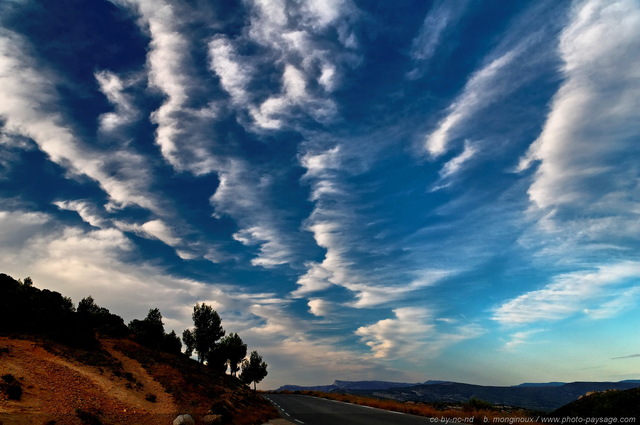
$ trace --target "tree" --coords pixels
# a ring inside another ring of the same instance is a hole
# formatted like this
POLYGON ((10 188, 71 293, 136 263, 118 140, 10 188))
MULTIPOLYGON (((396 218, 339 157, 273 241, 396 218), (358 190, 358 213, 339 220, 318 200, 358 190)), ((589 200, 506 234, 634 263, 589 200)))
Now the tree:
POLYGON ((182 344, 180 339, 173 330, 168 334, 164 334, 164 335, 160 349, 164 351, 170 353, 177 354, 181 354, 182 344))
POLYGON ((158 349, 162 342, 164 335, 164 325, 162 321, 162 315, 158 308, 154 309, 150 309, 146 318, 142 320, 136 319, 132 320, 129 324, 130 331, 135 334, 136 338, 141 344, 158 349))
POLYGON ((240 364, 247 354, 247 345, 242 340, 237 333, 233 333, 222 339, 221 344, 224 348, 228 364, 232 375, 235 376, 240 369, 240 364))
POLYGON ((82 315, 93 315, 97 314, 110 313, 106 308, 99 307, 95 302, 92 296, 90 294, 88 297, 84 298, 80 301, 78 305, 77 312, 82 315))
POLYGON ((82 299, 78 304, 77 312, 80 319, 85 325, 90 327, 94 331, 104 334, 119 337, 127 335, 129 331, 123 320, 120 316, 113 314, 106 308, 98 306, 91 295, 82 299))
POLYGON ((226 334, 221 324, 221 320, 217 312, 210 306, 203 303, 194 305, 192 318, 194 322, 194 330, 187 330, 183 332, 183 340, 187 348, 187 354, 191 355, 195 351, 198 357, 199 362, 202 363, 209 360, 216 346, 217 341, 226 334))
POLYGON ((252 351, 248 360, 247 359, 243 360, 242 365, 242 370, 240 378, 243 383, 247 384, 254 383, 254 392, 256 389, 256 384, 261 381, 268 374, 267 369, 267 365, 257 351, 252 351))
POLYGON ((195 337, 193 332, 189 329, 183 331, 182 340, 182 341, 186 347, 185 352, 187 356, 191 357, 195 348, 195 337))
POLYGON ((209 367, 216 371, 220 373, 226 373, 227 367, 228 357, 227 348, 225 344, 221 343, 215 343, 208 355, 206 360, 209 367))

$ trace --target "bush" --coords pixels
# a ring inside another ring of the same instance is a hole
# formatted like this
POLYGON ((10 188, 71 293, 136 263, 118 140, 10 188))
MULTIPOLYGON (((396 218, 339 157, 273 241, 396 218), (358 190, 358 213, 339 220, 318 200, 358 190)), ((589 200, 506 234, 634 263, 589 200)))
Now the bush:
POLYGON ((84 425, 103 425, 103 424, 97 412, 86 411, 81 409, 76 409, 76 414, 83 424, 84 425))
POLYGON ((154 394, 148 393, 147 395, 146 393, 145 400, 146 400, 152 403, 155 403, 157 400, 157 396, 154 394))
POLYGON ((14 376, 10 374, 6 374, 1 377, 4 382, 8 384, 12 384, 12 383, 16 382, 16 380, 14 376))
POLYGON ((18 401, 21 399, 23 391, 19 383, 16 382, 10 385, 9 385, 6 391, 9 400, 13 400, 18 401))
POLYGON ((463 404, 463 409, 467 411, 480 410, 489 410, 493 408, 493 404, 490 403, 486 401, 473 397, 467 402, 463 404))

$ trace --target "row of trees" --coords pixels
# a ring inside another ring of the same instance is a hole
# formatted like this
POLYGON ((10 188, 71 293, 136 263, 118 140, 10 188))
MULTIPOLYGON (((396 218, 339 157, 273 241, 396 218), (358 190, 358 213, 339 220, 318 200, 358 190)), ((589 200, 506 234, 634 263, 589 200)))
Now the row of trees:
POLYGON ((267 365, 257 351, 252 351, 248 359, 246 359, 247 351, 247 346, 236 332, 226 336, 218 313, 210 306, 203 303, 194 305, 192 317, 195 328, 184 330, 182 340, 186 347, 186 354, 191 357, 195 352, 200 363, 206 363, 210 367, 224 373, 228 368, 233 376, 237 376, 237 372, 241 370, 240 379, 247 384, 254 383, 254 390, 257 383, 267 376, 267 365))
MULTIPOLYGON (((164 330, 162 315, 158 309, 151 309, 145 319, 141 320, 136 319, 130 322, 128 328, 140 343, 152 348, 177 354, 181 352, 182 344, 186 347, 185 354, 190 357, 195 353, 199 362, 221 373, 226 373, 228 369, 232 375, 236 376, 240 372, 239 379, 246 384, 254 383, 254 390, 259 382, 267 376, 267 365, 257 351, 252 351, 247 359, 247 346, 236 332, 225 336, 226 332, 222 326, 222 321, 218 313, 209 305, 203 303, 194 305, 192 316, 194 327, 183 331, 182 342, 173 330, 169 335, 164 330)), ((89 310, 97 314, 102 310, 107 310, 95 305, 92 298, 88 297, 80 302, 78 309, 89 310)))
POLYGON ((115 337, 125 337, 132 334, 138 342, 150 348, 180 355, 182 351, 182 343, 186 346, 185 354, 191 356, 195 353, 199 362, 207 365, 220 373, 225 373, 228 369, 234 377, 240 372, 239 378, 246 384, 254 383, 254 388, 267 374, 267 365, 255 350, 247 358, 247 346, 236 332, 226 336, 219 315, 212 307, 205 304, 195 304, 193 311, 194 328, 185 330, 181 340, 174 331, 166 334, 161 312, 157 308, 149 310, 146 318, 132 320, 127 327, 121 317, 98 305, 91 296, 82 299, 76 308, 71 299, 55 291, 41 290, 33 286, 33 279, 16 280, 5 274, 0 274, 0 332, 39 334, 58 340, 66 344, 90 348, 98 347, 95 333, 115 337))

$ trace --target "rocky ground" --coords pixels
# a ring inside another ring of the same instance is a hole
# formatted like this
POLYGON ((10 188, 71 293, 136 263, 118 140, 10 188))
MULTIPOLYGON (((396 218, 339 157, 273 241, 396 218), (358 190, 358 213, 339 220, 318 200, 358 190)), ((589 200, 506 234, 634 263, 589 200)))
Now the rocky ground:
MULTIPOLYGON (((198 375, 205 383, 194 389, 189 383, 197 381, 190 369, 191 377, 186 377, 176 365, 190 361, 186 358, 171 364, 160 363, 141 347, 129 341, 117 340, 100 340, 100 350, 88 352, 68 352, 65 347, 41 341, 0 337, 0 425, 35 424, 50 425, 171 424, 179 414, 190 413, 198 424, 202 424, 216 401, 231 406, 240 406, 246 412, 260 412, 267 417, 274 414, 264 412, 266 402, 239 384, 229 386, 230 376, 215 383, 202 375, 198 375), (150 360, 143 365, 131 354, 133 349, 150 360), (217 389, 219 395, 213 400, 205 394, 207 387, 217 389), (19 399, 9 390, 18 387, 19 399)), ((229 421, 239 424, 260 423, 246 415, 235 414, 229 421)), ((196 371, 200 364, 192 366, 196 371)))
POLYGON ((120 361, 124 371, 119 378, 103 368, 84 365, 53 354, 35 342, 0 337, 0 375, 5 376, 10 375, 14 377, 22 388, 21 400, 11 400, 6 397, 0 397, 0 421, 3 425, 30 423, 83 424, 91 421, 92 417, 106 417, 116 423, 128 423, 134 415, 138 424, 157 424, 158 416, 175 417, 178 409, 171 395, 166 393, 160 384, 153 379, 138 362, 128 358, 107 345, 103 345, 104 349, 120 361))

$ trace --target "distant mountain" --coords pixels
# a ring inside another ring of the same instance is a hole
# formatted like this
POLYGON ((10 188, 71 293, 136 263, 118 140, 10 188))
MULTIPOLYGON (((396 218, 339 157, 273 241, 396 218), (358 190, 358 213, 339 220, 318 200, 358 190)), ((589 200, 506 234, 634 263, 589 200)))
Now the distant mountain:
POLYGON ((437 384, 425 384, 396 388, 373 390, 342 390, 345 392, 382 398, 387 398, 402 401, 431 402, 447 402, 458 403, 465 402, 472 398, 480 399, 496 405, 516 406, 534 410, 551 411, 571 402, 591 391, 602 391, 611 389, 624 390, 640 387, 640 383, 636 382, 576 382, 559 385, 538 386, 538 385, 502 387, 496 386, 484 386, 450 382, 437 384))
POLYGON ((518 387, 538 387, 557 386, 561 386, 567 384, 564 382, 549 382, 545 383, 523 383, 515 386, 518 387))
MULTIPOLYGON (((349 390, 383 390, 421 385, 420 383, 404 383, 380 381, 347 381, 335 380, 333 384, 329 385, 313 386, 308 386, 286 385, 280 387, 275 391, 311 391, 334 392, 339 392, 349 390)), ((431 383, 436 381, 427 381, 431 383)))
POLYGON ((548 416, 557 417, 570 417, 593 418, 597 417, 606 418, 614 418, 631 417, 640 418, 640 387, 623 391, 615 390, 611 390, 589 394, 554 411, 548 416))
POLYGON ((330 392, 338 387, 334 385, 308 386, 286 385, 283 385, 274 391, 313 391, 330 392))

